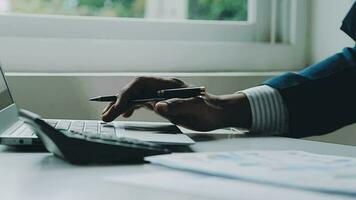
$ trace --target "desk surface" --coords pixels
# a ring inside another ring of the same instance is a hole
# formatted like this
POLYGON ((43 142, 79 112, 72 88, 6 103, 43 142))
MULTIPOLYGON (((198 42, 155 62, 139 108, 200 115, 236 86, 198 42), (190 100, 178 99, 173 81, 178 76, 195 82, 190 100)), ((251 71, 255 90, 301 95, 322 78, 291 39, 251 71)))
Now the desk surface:
MULTIPOLYGON (((206 199, 208 198, 187 194, 182 194, 170 191, 131 186, 123 184, 109 182, 105 178, 115 176, 138 173, 147 173, 168 170, 168 169, 148 164, 136 165, 94 166, 73 166, 55 157, 48 153, 23 153, 17 152, 0 145, 0 170, 1 175, 0 198, 5 200, 22 199, 34 200, 63 199, 69 200, 72 199, 78 200, 83 199, 87 200, 98 199, 118 199, 122 200, 127 199, 167 199, 171 200, 178 199, 206 199)), ((194 150, 202 152, 213 151, 256 150, 301 150, 316 153, 356 157, 356 147, 292 139, 275 137, 271 138, 241 138, 204 142, 200 142, 192 146, 194 150)), ((299 192, 306 199, 346 199, 344 197, 320 194, 311 192, 295 191, 290 192, 299 192)), ((261 199, 272 199, 264 194, 260 194, 261 199)), ((279 190, 287 190, 280 188, 275 188, 279 190)))

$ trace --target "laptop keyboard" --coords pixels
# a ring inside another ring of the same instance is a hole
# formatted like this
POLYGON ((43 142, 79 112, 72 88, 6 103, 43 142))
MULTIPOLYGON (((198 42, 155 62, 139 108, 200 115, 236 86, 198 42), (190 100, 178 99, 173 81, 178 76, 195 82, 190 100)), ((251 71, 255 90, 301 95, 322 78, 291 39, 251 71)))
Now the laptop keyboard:
POLYGON ((84 135, 90 138, 97 139, 109 139, 113 140, 118 139, 117 135, 116 134, 115 127, 111 124, 98 121, 79 121, 57 120, 45 120, 46 122, 56 129, 62 131, 68 131, 74 134, 79 134, 84 135))

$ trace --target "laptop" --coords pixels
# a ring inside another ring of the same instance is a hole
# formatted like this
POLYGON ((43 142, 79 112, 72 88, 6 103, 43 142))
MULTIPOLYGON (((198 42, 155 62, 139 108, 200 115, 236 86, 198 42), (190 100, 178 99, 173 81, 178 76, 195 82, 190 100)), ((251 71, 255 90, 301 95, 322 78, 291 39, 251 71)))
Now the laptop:
MULTIPOLYGON (((191 138, 181 132, 177 126, 168 123, 150 122, 132 122, 116 121, 109 123, 105 123, 101 121, 93 120, 78 120, 56 119, 46 119, 45 121, 56 129, 58 130, 79 132, 104 139, 109 139, 113 140, 123 138, 128 138, 168 145, 188 145, 196 143, 191 138)), ((42 145, 34 130, 21 120, 18 115, 18 110, 15 104, 0 63, 0 144, 9 145, 42 145)))

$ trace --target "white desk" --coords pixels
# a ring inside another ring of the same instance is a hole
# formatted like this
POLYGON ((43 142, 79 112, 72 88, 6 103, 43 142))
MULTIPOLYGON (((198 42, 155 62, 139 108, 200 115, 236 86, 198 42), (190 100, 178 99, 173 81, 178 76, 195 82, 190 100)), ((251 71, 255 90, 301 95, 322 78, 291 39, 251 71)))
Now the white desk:
MULTIPOLYGON (((148 164, 140 165, 92 166, 90 167, 74 166, 52 156, 48 153, 21 153, 7 150, 6 147, 0 146, 0 179, 1 183, 0 188, 0 199, 5 200, 43 200, 55 199, 62 200, 78 200, 82 199, 86 200, 99 199, 152 199, 156 200, 161 199, 207 199, 207 198, 189 194, 182 194, 169 191, 124 185, 107 181, 106 177, 137 173, 148 173, 167 169, 148 164)), ((193 149, 197 151, 216 151, 239 150, 302 150, 317 153, 347 156, 352 156, 356 157, 356 147, 300 140, 281 138, 236 138, 236 139, 212 141, 199 143, 193 146, 193 149)), ((342 199, 347 198, 340 196, 322 195, 310 192, 296 191, 294 192, 301 192, 302 199, 342 199)), ((260 194, 261 199, 271 199, 271 196, 260 194)), ((273 197, 278 199, 278 191, 273 197)), ((255 197, 254 191, 250 191, 255 197)))

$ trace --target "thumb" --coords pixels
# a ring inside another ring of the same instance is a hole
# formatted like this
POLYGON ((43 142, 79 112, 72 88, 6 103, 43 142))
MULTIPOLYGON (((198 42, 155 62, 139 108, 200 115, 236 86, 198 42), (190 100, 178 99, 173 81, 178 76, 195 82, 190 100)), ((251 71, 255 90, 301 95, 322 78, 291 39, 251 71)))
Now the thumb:
POLYGON ((193 97, 195 98, 180 99, 174 98, 176 99, 171 99, 163 101, 156 103, 154 108, 155 112, 156 112, 161 115, 166 116, 168 115, 173 116, 183 115, 195 112, 197 108, 196 103, 201 102, 201 98, 197 97, 193 97))

